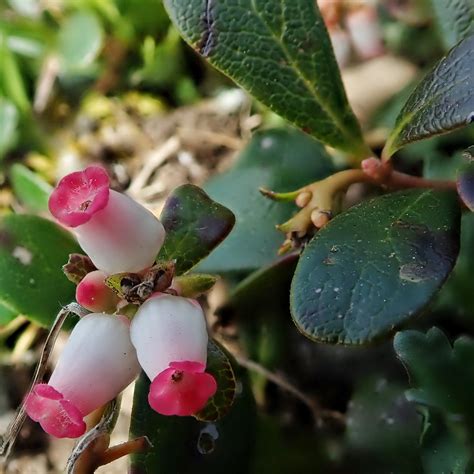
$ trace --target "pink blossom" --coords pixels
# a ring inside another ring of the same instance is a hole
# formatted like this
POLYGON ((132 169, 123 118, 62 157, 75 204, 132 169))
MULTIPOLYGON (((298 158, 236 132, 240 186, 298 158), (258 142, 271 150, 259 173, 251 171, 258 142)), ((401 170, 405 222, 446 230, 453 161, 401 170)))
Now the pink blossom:
POLYGON ((206 365, 208 335, 203 311, 196 301, 182 297, 163 294, 157 294, 148 299, 138 310, 131 324, 130 332, 132 342, 136 349, 139 363, 151 381, 149 396, 150 406, 160 414, 187 416, 195 413, 204 407, 210 397, 214 395, 217 385, 213 376, 204 372, 206 365))
POLYGON ((88 273, 80 282, 76 288, 76 301, 82 306, 92 312, 114 312, 120 300, 116 294, 104 283, 107 276, 103 271, 98 270, 88 273))
POLYGON ((61 180, 51 195, 49 202, 50 211, 61 223, 74 229, 79 243, 98 269, 110 274, 125 272, 138 272, 152 266, 165 239, 165 231, 160 221, 150 212, 128 196, 109 189, 109 181, 105 170, 96 166, 91 166, 80 172, 71 173, 61 180))
POLYGON ((140 369, 134 348, 131 343, 128 320, 122 316, 93 313, 82 318, 73 330, 48 383, 36 385, 26 399, 26 412, 34 420, 39 422, 45 431, 54 436, 61 438, 65 437, 74 438, 84 434, 86 427, 83 418, 112 399, 134 380, 140 369))

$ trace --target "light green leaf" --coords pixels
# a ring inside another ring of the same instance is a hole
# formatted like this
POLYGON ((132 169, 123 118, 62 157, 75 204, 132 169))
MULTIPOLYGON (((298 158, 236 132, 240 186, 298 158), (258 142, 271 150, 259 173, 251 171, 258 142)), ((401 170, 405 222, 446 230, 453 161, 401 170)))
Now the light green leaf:
POLYGON ((8 152, 15 142, 17 134, 17 128, 19 119, 19 115, 17 109, 13 103, 6 98, 0 97, 0 160, 4 157, 5 153, 8 152))
POLYGON ((315 1, 311 0, 216 0, 212 1, 194 0, 165 0, 164 4, 174 22, 187 42, 214 66, 229 76, 272 110, 320 140, 334 147, 348 152, 358 160, 371 155, 363 140, 358 122, 349 107, 327 31, 315 1))
POLYGON ((10 170, 10 177, 14 192, 19 199, 30 211, 37 212, 46 211, 48 208, 48 202, 49 196, 53 188, 37 174, 33 172, 23 165, 18 163, 12 166, 10 170))
POLYGON ((64 72, 70 72, 79 69, 83 69, 90 65, 96 58, 102 46, 103 40, 103 34, 102 27, 97 17, 94 13, 86 11, 80 11, 67 18, 61 26, 57 40, 59 53, 62 67, 64 72))

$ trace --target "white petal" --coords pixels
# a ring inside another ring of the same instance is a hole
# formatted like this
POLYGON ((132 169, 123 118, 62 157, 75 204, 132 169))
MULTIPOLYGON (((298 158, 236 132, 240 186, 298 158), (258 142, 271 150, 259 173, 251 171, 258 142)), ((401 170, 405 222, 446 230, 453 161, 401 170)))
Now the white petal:
POLYGON ((206 364, 208 335, 203 311, 197 303, 192 300, 182 297, 162 294, 153 297, 146 301, 139 309, 132 321, 130 331, 132 342, 136 349, 139 362, 143 369, 151 380, 168 367, 171 361, 194 361, 206 364))
POLYGON ((111 190, 107 206, 93 215, 88 222, 74 229, 78 238, 79 243, 83 249, 89 256, 98 269, 102 270, 109 274, 124 272, 138 272, 152 265, 164 241, 165 232, 161 223, 152 213, 128 196, 111 190))
POLYGON ((140 370, 135 350, 130 341, 130 329, 125 317, 108 315, 103 313, 92 313, 82 318, 74 328, 49 381, 50 385, 63 394, 64 398, 68 399, 75 404, 85 416, 89 413, 112 399, 134 380, 140 370))

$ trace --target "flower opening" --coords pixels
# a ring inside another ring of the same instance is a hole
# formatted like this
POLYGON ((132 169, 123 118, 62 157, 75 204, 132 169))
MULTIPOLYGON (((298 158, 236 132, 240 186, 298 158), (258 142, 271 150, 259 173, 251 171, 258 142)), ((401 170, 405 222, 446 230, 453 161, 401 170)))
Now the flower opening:
POLYGON ((74 172, 62 178, 52 193, 49 199, 49 208, 52 215, 61 223, 69 227, 77 227, 89 221, 95 213, 101 210, 107 205, 109 197, 109 179, 105 170, 98 166, 90 166, 82 171, 74 172))
POLYGON ((203 409, 210 397, 214 395, 217 389, 217 384, 213 376, 204 372, 205 367, 202 363, 190 361, 176 361, 170 363, 170 366, 159 374, 153 381, 150 387, 148 398, 149 403, 152 408, 159 413, 165 415, 190 416, 203 409))

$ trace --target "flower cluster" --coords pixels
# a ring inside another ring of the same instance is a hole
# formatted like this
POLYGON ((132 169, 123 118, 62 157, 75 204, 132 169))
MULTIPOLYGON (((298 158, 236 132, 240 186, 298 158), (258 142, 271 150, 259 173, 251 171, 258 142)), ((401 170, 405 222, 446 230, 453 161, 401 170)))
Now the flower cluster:
POLYGON ((216 391, 217 385, 213 376, 206 372, 208 334, 202 309, 195 300, 164 293, 154 293, 139 307, 131 322, 127 317, 116 314, 121 301, 104 282, 110 274, 127 272, 144 273, 152 266, 165 238, 165 231, 159 220, 151 213, 129 197, 110 189, 107 173, 101 167, 91 166, 83 171, 70 174, 63 178, 53 192, 49 201, 50 211, 59 223, 72 230, 97 269, 87 274, 77 286, 76 299, 83 306, 92 312, 80 320, 73 330, 48 383, 37 384, 27 396, 25 404, 27 414, 53 436, 74 438, 82 435, 86 429, 84 417, 111 400, 136 378, 142 367, 150 380, 149 403, 154 410, 164 415, 189 416, 202 409, 216 391))

